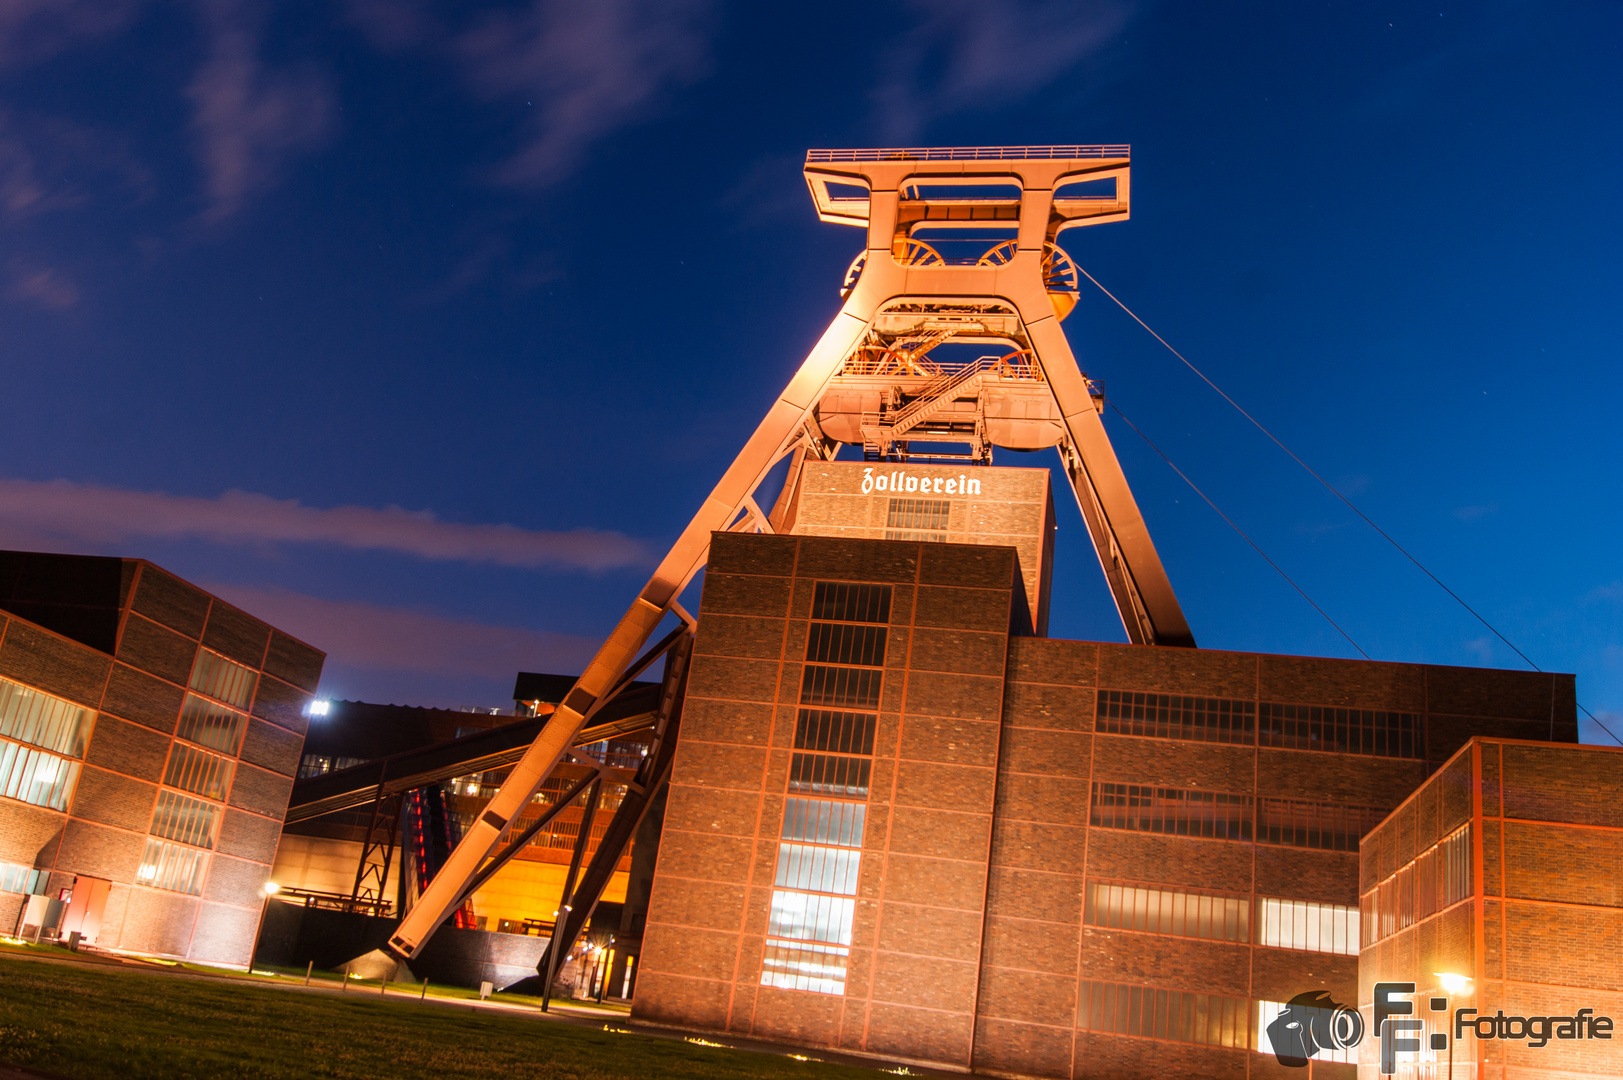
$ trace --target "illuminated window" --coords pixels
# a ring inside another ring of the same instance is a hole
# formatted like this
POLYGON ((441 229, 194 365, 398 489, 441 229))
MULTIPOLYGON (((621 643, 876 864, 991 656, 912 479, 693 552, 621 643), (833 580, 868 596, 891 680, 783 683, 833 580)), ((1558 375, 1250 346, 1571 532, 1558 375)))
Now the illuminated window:
POLYGON ((137 870, 138 883, 165 890, 195 895, 201 894, 207 855, 202 851, 152 838, 147 841, 141 862, 137 870))
POLYGON ((1259 743, 1264 746, 1390 757, 1419 758, 1425 756, 1418 717, 1410 713, 1280 704, 1264 704, 1261 709, 1259 743))
POLYGON ((68 757, 82 758, 90 733, 94 714, 91 710, 0 678, 0 736, 68 757))
POLYGON ((1251 1043, 1250 1006, 1245 998, 1083 980, 1080 986, 1078 1026, 1088 1031, 1243 1049, 1251 1043))
POLYGON ((44 895, 48 889, 49 871, 11 863, 0 863, 0 892, 19 893, 30 895, 44 895))
POLYGON ((761 976, 762 985, 830 994, 844 994, 866 815, 865 799, 868 793, 877 716, 871 711, 879 702, 888 629, 891 592, 888 586, 819 582, 814 588, 813 611, 807 639, 807 660, 799 701, 804 706, 798 714, 778 856, 761 976))
POLYGON ((177 732, 179 738, 234 756, 239 752, 242 736, 246 726, 246 717, 242 714, 193 694, 188 694, 183 707, 177 732))
POLYGON ((206 649, 199 649, 189 684, 189 688, 239 709, 248 709, 253 697, 258 676, 255 671, 206 649))
POLYGON ((0 742, 0 796, 59 811, 67 808, 80 771, 79 763, 44 751, 9 742, 0 742))
POLYGON ((224 800, 229 789, 234 767, 234 761, 176 742, 173 747, 163 780, 164 784, 220 801, 224 800))
POLYGON ((1096 708, 1096 730, 1104 733, 1253 745, 1256 731, 1256 708, 1253 702, 1235 700, 1107 690, 1099 692, 1096 708))
POLYGON ((1186 789, 1164 788, 1118 783, 1095 782, 1092 786, 1091 826, 1195 837, 1250 841, 1253 797, 1247 795, 1186 789))
POLYGON ((82 758, 91 732, 94 711, 6 680, 0 680, 0 796, 55 810, 65 810, 71 800, 80 770, 80 764, 71 758, 82 758))
POLYGON ((945 542, 951 503, 947 500, 939 500, 908 498, 890 498, 888 504, 885 540, 945 542))
POLYGON ((1242 943, 1250 941, 1250 897, 1241 895, 1089 880, 1085 890, 1084 923, 1100 927, 1242 943))
POLYGON ((1360 943, 1360 911, 1347 906, 1276 898, 1258 898, 1258 943, 1265 946, 1315 952, 1357 955, 1360 943))
POLYGON ((155 836, 202 848, 213 848, 221 807, 168 790, 160 790, 150 832, 155 836))

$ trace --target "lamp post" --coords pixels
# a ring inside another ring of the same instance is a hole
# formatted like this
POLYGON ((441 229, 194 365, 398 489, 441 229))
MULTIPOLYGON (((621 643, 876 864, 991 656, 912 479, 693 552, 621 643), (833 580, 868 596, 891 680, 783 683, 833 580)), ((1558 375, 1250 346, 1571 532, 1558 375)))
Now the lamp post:
MULTIPOLYGON (((1466 992, 1473 980, 1469 977, 1453 973, 1437 972, 1433 974, 1438 977, 1443 988, 1450 996, 1450 1000, 1466 992)), ((1449 1053, 1447 1071, 1447 1080, 1453 1080, 1453 1065, 1455 1034, 1452 1020, 1453 1010, 1449 1010, 1449 1053)))

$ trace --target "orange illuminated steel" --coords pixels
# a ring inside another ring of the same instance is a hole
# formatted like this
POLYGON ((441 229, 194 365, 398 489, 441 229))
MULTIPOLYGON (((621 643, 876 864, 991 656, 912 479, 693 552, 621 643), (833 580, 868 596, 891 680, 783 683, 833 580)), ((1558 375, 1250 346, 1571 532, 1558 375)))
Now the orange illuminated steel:
POLYGON ((1127 146, 817 150, 808 153, 804 173, 821 220, 864 228, 867 242, 845 277, 842 308, 576 684, 390 941, 394 953, 409 958, 458 903, 507 826, 559 762, 588 716, 611 697, 662 619, 673 610, 692 626, 676 599, 706 560, 713 531, 785 531, 805 462, 832 459, 844 445, 861 446, 868 460, 951 460, 989 464, 994 447, 1024 450, 1057 447, 1131 642, 1193 647, 1194 641, 1100 419, 1103 397, 1080 370, 1059 324, 1076 302, 1076 270, 1058 242, 1064 229, 1127 219, 1130 205, 1130 158, 1127 146), (754 499, 762 480, 785 458, 791 459, 787 480, 770 516, 754 499), (965 346, 985 353, 972 359, 942 359, 965 346))

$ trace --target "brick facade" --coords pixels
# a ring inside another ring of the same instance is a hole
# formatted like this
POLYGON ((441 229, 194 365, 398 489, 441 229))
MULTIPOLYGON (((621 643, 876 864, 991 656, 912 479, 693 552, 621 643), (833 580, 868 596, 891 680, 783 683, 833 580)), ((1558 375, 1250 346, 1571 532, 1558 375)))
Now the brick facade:
MULTIPOLYGON (((1517 731, 1570 742, 1577 736, 1571 676, 1059 641, 1010 634, 1025 584, 1014 549, 941 543, 719 534, 713 538, 685 711, 639 966, 634 1015, 653 1021, 997 1073, 1052 1077, 1285 1076, 1271 1055, 1254 1052, 1254 1011, 1223 1046, 1101 1032, 1079 1018, 1082 991, 1091 981, 1265 1003, 1322 987, 1347 1003, 1358 999, 1357 941, 1341 952, 1263 946, 1257 939, 1263 898, 1357 909, 1361 883, 1356 833, 1339 850, 1090 826, 1091 793, 1099 782, 1218 793, 1260 808, 1266 799, 1353 806, 1376 817, 1396 807, 1472 733, 1517 731), (814 587, 818 582, 867 582, 890 586, 889 622, 843 994, 764 986, 762 975, 796 731, 814 587), (1095 731, 1103 694, 1149 693, 1215 700, 1259 718, 1271 707, 1365 710, 1362 716, 1402 714, 1414 737, 1404 757, 1232 742, 1095 731), (1096 882, 1220 894, 1253 920, 1244 940, 1214 940, 1088 923, 1085 890, 1096 882)), ((1316 1062, 1315 1076, 1352 1076, 1353 1066, 1316 1062)))
MULTIPOLYGON (((1623 1022, 1623 813, 1616 796, 1623 787, 1623 750, 1478 737, 1461 749, 1361 844, 1361 887, 1368 907, 1384 894, 1398 899, 1391 920, 1377 923, 1383 932, 1366 935, 1360 965, 1358 1002, 1370 1025, 1376 982, 1414 982, 1416 1011, 1427 1031, 1447 1032, 1451 1010, 1470 1007, 1490 1016, 1568 1016, 1585 1007, 1623 1022), (1412 870, 1434 845, 1464 829, 1466 855, 1459 888, 1444 895, 1442 910, 1430 914, 1420 903, 1424 886, 1412 870), (1466 975, 1473 983, 1443 1014, 1430 1012, 1429 997, 1446 995, 1434 973, 1466 975), (1394 887, 1406 878, 1415 897, 1407 906, 1394 887)), ((1554 1039, 1535 1049, 1528 1040, 1477 1040, 1469 1029, 1453 1049, 1458 1071, 1488 1080, 1530 1080, 1547 1077, 1614 1077, 1623 1071, 1623 1039, 1554 1039)), ((1379 1047, 1368 1039, 1361 1048, 1360 1074, 1377 1075, 1379 1047)), ((1405 1063, 1445 1061, 1446 1053, 1431 1051, 1398 1059, 1405 1063)), ((1524 711, 1535 713, 1539 702, 1528 699, 1524 711)))

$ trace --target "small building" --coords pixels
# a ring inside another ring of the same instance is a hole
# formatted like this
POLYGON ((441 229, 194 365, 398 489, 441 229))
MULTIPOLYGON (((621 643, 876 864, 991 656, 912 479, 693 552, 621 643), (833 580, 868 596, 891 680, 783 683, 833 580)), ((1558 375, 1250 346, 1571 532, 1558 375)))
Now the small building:
MULTIPOLYGON (((1344 1003, 1359 1000, 1360 840, 1475 735, 1574 742, 1576 734, 1573 676, 1047 639, 1033 635, 1047 599, 1016 547, 943 542, 947 537, 881 539, 717 533, 712 539, 682 720, 641 951, 633 1015, 644 1020, 997 1074, 1074 1078, 1301 1076, 1264 1052, 1264 1027, 1301 990, 1323 988, 1344 1003)), ((1315 1077, 1352 1077, 1356 1065, 1348 1057, 1314 1062, 1315 1077)))
POLYGON ((9 932, 74 934, 101 948, 235 966, 248 965, 304 735, 306 706, 319 681, 325 654, 144 560, 0 551, 0 927, 9 932))
POLYGON ((1364 930, 1358 994, 1366 1035, 1359 1047, 1360 1076, 1378 1076, 1381 1047, 1375 1013, 1377 984, 1412 984, 1414 993, 1385 993, 1401 1007, 1396 1015, 1421 1025, 1400 1035, 1417 1041, 1414 1051, 1393 1051, 1398 1076, 1445 1076, 1451 1048, 1456 1076, 1478 1080, 1615 1077, 1623 1073, 1623 960, 1623 749, 1478 737, 1460 749, 1362 842, 1360 884, 1364 930))

